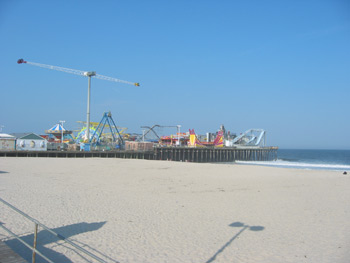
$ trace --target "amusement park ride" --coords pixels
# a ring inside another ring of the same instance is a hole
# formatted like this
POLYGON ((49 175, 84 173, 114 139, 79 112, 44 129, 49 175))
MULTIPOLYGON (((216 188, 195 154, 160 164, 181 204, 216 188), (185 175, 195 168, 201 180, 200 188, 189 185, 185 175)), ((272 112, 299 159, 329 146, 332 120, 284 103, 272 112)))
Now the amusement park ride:
POLYGON ((250 129, 235 138, 229 143, 228 142, 226 146, 253 146, 257 147, 266 146, 266 131, 262 129, 250 129))
POLYGON ((207 141, 205 142, 199 140, 196 135, 194 131, 194 129, 190 130, 189 129, 190 135, 189 146, 192 147, 223 147, 224 145, 224 140, 223 135, 224 137, 224 133, 222 130, 218 131, 217 135, 214 141, 212 142, 207 141))
MULTIPOLYGON (((101 133, 101 136, 107 138, 113 138, 113 136, 110 131, 111 129, 115 131, 118 130, 123 140, 130 138, 130 134, 126 133, 127 129, 126 127, 122 127, 106 124, 105 124, 104 128, 107 128, 107 131, 101 133)), ((86 121, 77 121, 77 123, 81 123, 83 127, 73 131, 78 134, 77 139, 79 136, 80 141, 83 142, 87 143, 88 142, 86 134, 86 121)), ((102 122, 91 122, 90 120, 90 134, 93 135, 95 131, 100 124, 102 122)), ((94 138, 90 136, 91 140, 94 138)))
POLYGON ((88 84, 87 115, 87 129, 86 127, 87 138, 90 138, 90 99, 91 81, 91 77, 96 77, 94 78, 110 81, 116 82, 133 85, 136 86, 140 86, 140 84, 138 83, 131 82, 114 78, 97 74, 95 71, 84 71, 73 69, 66 68, 55 66, 26 61, 23 59, 18 59, 17 63, 20 64, 27 64, 44 68, 54 70, 60 71, 72 74, 88 77, 88 84))
POLYGON ((165 137, 163 136, 159 136, 157 132, 154 130, 157 128, 177 128, 177 133, 176 137, 178 137, 178 142, 180 138, 180 131, 181 125, 171 126, 164 126, 156 124, 151 127, 147 126, 141 126, 144 130, 143 129, 142 141, 144 141, 147 135, 152 133, 155 137, 156 141, 159 141, 163 139, 165 137))
POLYGON ((67 143, 74 140, 72 136, 73 131, 67 130, 63 127, 63 123, 66 121, 58 121, 60 122, 54 125, 54 126, 47 130, 45 130, 45 133, 48 135, 44 137, 49 142, 54 142, 67 143))

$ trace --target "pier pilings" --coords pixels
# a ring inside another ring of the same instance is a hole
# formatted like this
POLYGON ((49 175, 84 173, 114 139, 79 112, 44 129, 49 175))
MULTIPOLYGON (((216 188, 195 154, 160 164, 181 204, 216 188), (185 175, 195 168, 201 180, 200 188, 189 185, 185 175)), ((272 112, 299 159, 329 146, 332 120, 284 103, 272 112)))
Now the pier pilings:
POLYGON ((204 163, 227 162, 240 161, 262 161, 277 160, 277 147, 248 148, 201 148, 179 147, 156 147, 151 151, 128 151, 124 150, 108 151, 0 151, 0 157, 38 157, 61 158, 116 158, 135 159, 158 160, 178 161, 204 163))
POLYGON ((200 148, 178 147, 158 147, 154 149, 154 159, 157 160, 182 161, 189 162, 197 162, 201 163, 212 162, 222 162, 245 161, 262 161, 277 160, 277 147, 269 147, 249 149, 250 148, 244 148, 240 149, 236 148, 200 148))

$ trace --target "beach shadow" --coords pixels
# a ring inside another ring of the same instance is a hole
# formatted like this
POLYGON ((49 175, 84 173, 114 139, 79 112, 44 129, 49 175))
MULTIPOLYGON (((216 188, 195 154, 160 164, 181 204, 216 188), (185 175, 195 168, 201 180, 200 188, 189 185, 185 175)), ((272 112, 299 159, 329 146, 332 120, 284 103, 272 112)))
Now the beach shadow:
POLYGON ((89 251, 93 253, 99 257, 101 257, 107 259, 111 262, 116 263, 120 263, 120 262, 104 254, 98 250, 82 242, 76 240, 72 240, 79 245, 84 248, 88 248, 89 251))
MULTIPOLYGON (((106 222, 89 223, 83 222, 56 228, 52 229, 52 231, 56 232, 61 238, 56 237, 50 233, 46 230, 42 230, 38 232, 37 241, 37 250, 45 256, 51 260, 55 262, 60 262, 71 263, 72 261, 63 254, 58 252, 53 249, 45 247, 45 245, 56 243, 55 247, 64 246, 64 247, 72 250, 87 262, 92 262, 92 258, 84 254, 69 244, 64 241, 64 239, 80 234, 100 229, 106 222)), ((18 240, 14 238, 4 242, 19 255, 29 262, 33 261, 32 260, 32 250, 28 248, 18 240)), ((35 233, 22 236, 21 235, 21 239, 32 246, 34 238, 34 234, 35 233)), ((39 263, 48 262, 39 256, 37 253, 36 258, 36 262, 39 263)))
POLYGON ((235 222, 228 225, 231 227, 237 227, 242 228, 238 233, 234 235, 231 239, 218 250, 206 263, 210 263, 214 261, 218 255, 222 253, 228 246, 230 246, 233 241, 241 235, 244 231, 248 229, 251 231, 260 231, 264 230, 264 227, 262 226, 250 226, 240 222, 235 222))

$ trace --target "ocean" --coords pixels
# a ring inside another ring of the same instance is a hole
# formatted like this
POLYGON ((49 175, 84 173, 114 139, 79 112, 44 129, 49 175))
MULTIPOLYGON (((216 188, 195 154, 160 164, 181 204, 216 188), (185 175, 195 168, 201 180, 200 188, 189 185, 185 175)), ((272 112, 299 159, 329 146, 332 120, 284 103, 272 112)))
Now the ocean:
POLYGON ((250 164, 279 167, 292 168, 307 169, 338 170, 350 172, 350 150, 309 150, 283 149, 279 149, 277 153, 278 157, 276 161, 256 162, 258 161, 250 162, 244 162, 238 161, 235 163, 246 164, 250 164))

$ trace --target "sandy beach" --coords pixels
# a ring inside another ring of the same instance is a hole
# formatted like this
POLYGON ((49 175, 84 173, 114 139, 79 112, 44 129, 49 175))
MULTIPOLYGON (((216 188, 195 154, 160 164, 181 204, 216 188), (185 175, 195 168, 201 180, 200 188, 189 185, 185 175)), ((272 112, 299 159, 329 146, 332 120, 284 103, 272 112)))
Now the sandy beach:
MULTIPOLYGON (((338 171, 304 170, 227 164, 203 164, 175 162, 116 159, 0 158, 0 197, 50 228, 80 245, 108 262, 264 262, 268 263, 275 262, 350 262, 350 176, 338 171)), ((86 262, 82 256, 66 243, 53 238, 42 230, 39 234, 38 249, 56 262, 86 262)), ((29 242, 33 239, 33 223, 12 211, 0 203, 0 222, 29 242)), ((30 262, 32 253, 0 228, 0 239, 30 262)))

